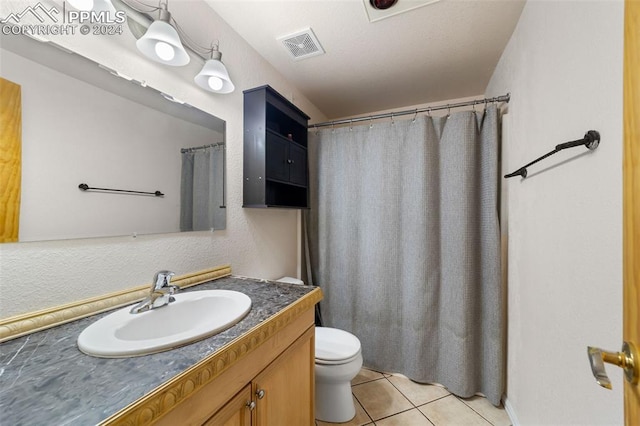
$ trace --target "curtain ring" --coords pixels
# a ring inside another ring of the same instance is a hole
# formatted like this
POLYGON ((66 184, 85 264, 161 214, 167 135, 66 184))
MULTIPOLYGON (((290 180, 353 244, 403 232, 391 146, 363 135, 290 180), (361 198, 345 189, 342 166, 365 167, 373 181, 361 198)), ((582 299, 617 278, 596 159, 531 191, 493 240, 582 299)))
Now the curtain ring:
POLYGON ((412 122, 413 123, 417 122, 416 121, 418 111, 417 107, 414 112, 414 116, 412 122))
POLYGON ((353 130, 352 125, 353 119, 350 119, 350 124, 349 131, 352 131, 353 130))
POLYGON ((333 134, 335 132, 334 121, 331 121, 331 130, 333 134))
POLYGON ((432 118, 431 111, 431 107, 428 107, 427 110, 427 114, 429 118, 432 118))
POLYGON ((370 123, 369 128, 372 129, 373 127, 373 120, 372 116, 369 116, 369 121, 370 123))
POLYGON ((395 125, 394 118, 394 113, 391 113, 391 125, 395 125))
POLYGON ((475 114, 476 110, 475 108, 476 102, 474 99, 472 106, 472 110, 475 114))
POLYGON ((449 119, 450 115, 450 104, 447 104, 447 114, 446 118, 449 119))

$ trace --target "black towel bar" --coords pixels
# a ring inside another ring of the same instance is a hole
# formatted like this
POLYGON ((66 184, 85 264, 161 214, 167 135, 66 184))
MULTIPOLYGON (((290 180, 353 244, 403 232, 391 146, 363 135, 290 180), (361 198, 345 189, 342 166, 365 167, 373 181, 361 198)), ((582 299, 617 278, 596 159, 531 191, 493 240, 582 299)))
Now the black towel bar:
POLYGON ((556 145, 555 149, 531 162, 511 173, 504 176, 504 178, 509 178, 517 176, 521 176, 523 178, 527 178, 527 167, 528 167, 560 151, 565 149, 584 145, 590 150, 594 150, 598 147, 600 140, 600 135, 598 131, 593 130, 589 130, 582 139, 568 142, 556 145))
POLYGON ((112 192, 120 192, 132 194, 152 195, 158 197, 165 196, 161 191, 149 192, 141 191, 127 190, 113 189, 105 188, 91 187, 84 183, 80 183, 78 188, 84 191, 91 190, 103 191, 112 192))

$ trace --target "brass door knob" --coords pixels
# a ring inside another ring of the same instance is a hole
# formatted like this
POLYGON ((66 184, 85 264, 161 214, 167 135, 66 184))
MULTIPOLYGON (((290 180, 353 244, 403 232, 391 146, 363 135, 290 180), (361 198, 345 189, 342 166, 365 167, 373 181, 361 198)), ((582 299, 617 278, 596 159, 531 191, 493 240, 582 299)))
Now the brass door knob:
POLYGON ((622 348, 622 352, 607 352, 599 348, 591 347, 587 347, 588 355, 593 375, 599 385, 608 389, 612 389, 612 385, 606 373, 604 363, 608 363, 616 365, 624 369, 625 379, 632 384, 637 384, 639 373, 638 357, 635 346, 628 342, 624 342, 622 348))

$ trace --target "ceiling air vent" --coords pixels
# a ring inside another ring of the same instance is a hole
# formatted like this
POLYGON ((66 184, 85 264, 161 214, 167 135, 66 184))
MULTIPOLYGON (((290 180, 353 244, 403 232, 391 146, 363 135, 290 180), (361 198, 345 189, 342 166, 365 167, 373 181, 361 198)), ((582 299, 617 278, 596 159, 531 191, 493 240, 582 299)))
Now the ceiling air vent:
POLYGON ((282 42, 285 47, 294 60, 300 60, 323 54, 325 53, 323 49, 311 28, 308 28, 299 32, 278 38, 277 40, 282 42))

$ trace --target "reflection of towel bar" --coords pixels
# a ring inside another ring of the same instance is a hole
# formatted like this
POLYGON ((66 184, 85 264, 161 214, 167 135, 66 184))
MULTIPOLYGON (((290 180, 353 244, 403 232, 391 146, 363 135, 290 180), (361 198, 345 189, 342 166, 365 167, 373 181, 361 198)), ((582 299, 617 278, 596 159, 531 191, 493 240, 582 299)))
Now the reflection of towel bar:
POLYGON ((531 162, 511 173, 504 176, 504 178, 509 178, 517 176, 521 176, 523 178, 527 178, 527 167, 528 167, 560 151, 566 149, 584 145, 586 147, 590 150, 594 150, 598 147, 600 140, 600 133, 594 130, 590 130, 585 135, 583 139, 568 142, 556 145, 555 149, 531 162))
POLYGON ((149 192, 129 190, 111 189, 106 188, 90 187, 86 183, 82 183, 77 187, 83 191, 92 190, 102 191, 115 192, 120 192, 132 194, 152 195, 158 197, 165 196, 161 191, 149 192))

